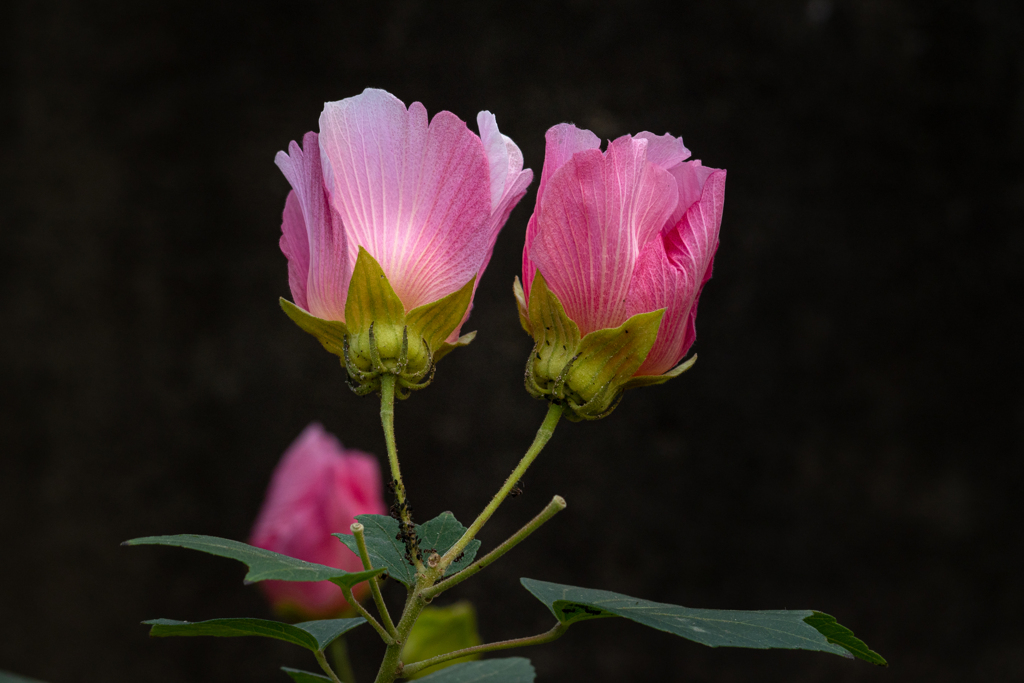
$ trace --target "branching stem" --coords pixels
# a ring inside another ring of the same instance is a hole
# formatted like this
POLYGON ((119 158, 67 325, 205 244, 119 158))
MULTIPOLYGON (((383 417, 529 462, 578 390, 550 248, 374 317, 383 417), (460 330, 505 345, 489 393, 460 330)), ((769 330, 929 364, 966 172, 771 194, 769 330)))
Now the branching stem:
MULTIPOLYGON (((378 577, 374 576, 369 581, 370 587, 374 602, 383 622, 383 626, 392 639, 396 637, 395 627, 382 596, 379 585, 378 577)), ((365 571, 373 569, 366 544, 364 526, 357 522, 352 524, 350 528, 356 541, 360 557, 365 571)))
POLYGON ((403 669, 403 675, 408 676, 441 663, 469 655, 534 645, 539 645, 554 641, 563 635, 568 628, 568 624, 560 622, 547 632, 539 635, 503 641, 475 646, 455 651, 418 662, 406 665, 403 669))

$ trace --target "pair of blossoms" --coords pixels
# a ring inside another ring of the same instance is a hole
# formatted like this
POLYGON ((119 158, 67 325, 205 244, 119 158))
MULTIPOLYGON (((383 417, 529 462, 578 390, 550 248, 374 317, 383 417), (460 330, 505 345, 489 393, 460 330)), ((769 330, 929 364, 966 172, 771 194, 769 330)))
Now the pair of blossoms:
MULTIPOLYGON (((499 231, 533 179, 515 142, 501 134, 490 111, 477 114, 478 136, 453 114, 444 110, 430 120, 420 102, 407 106, 386 91, 367 89, 361 95, 325 105, 318 133, 310 132, 275 159, 292 187, 284 208, 280 246, 288 260, 289 283, 294 303, 281 299, 286 314, 341 359, 357 394, 380 390, 382 375, 395 375, 400 398, 429 383, 438 360, 455 348, 469 343, 475 333, 461 335, 479 279, 489 262, 499 231)), ((570 420, 599 419, 612 411, 627 388, 663 383, 687 370, 693 359, 680 363, 694 341, 698 298, 711 273, 721 220, 726 172, 691 160, 681 138, 645 132, 612 140, 602 153, 600 138, 569 123, 549 129, 535 209, 526 229, 522 277, 514 286, 521 324, 536 342, 525 370, 529 393, 562 406, 570 420)), ((344 455, 335 439, 311 426, 286 455, 276 474, 252 538, 254 544, 307 560, 359 570, 359 560, 328 534, 349 524, 355 514, 383 512, 379 472, 369 455, 344 455), (351 506, 338 499, 352 494, 351 506)), ((268 583, 267 592, 277 607, 321 617, 344 607, 330 586, 268 583)))

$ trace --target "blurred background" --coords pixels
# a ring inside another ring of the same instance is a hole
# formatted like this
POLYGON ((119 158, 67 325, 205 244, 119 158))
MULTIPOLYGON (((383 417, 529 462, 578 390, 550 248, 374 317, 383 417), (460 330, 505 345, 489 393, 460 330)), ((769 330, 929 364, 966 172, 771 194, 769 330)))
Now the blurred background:
MULTIPOLYGON (((1011 681, 1024 679, 1021 500, 1024 415, 1021 299, 1024 287, 1024 6, 1014 0, 725 0, 713 3, 332 1, 265 3, 9 1, 0 12, 0 225, 5 253, 0 310, 0 667, 47 681, 287 681, 279 665, 316 670, 310 654, 276 640, 148 639, 143 619, 270 615, 257 589, 242 586, 242 565, 178 549, 119 547, 125 538, 189 532, 246 539, 278 456, 311 420, 319 420, 347 445, 383 455, 377 400, 351 394, 337 360, 283 316, 276 299, 288 293, 286 263, 277 246, 287 183, 273 164, 274 153, 316 126, 322 105, 374 86, 470 121, 488 108, 539 177, 546 128, 568 120, 608 138, 644 130, 682 135, 696 158, 729 172, 720 251, 699 312, 696 368, 668 385, 631 392, 612 416, 597 423, 564 424, 526 479, 525 494, 508 502, 481 535, 487 548, 515 530, 558 493, 570 507, 512 554, 439 602, 468 598, 476 604, 485 641, 540 633, 553 618, 517 584, 523 575, 689 606, 746 609, 811 608, 833 614, 891 662, 888 670, 816 653, 709 649, 620 619, 582 624, 552 645, 516 652, 532 659, 540 681, 1011 681)), ((526 449, 545 412, 521 387, 530 341, 519 326, 511 292, 537 182, 503 230, 466 329, 480 331, 475 343, 443 360, 433 385, 396 407, 404 475, 420 522, 448 509, 468 523, 526 449)), ((367 627, 349 636, 362 680, 371 680, 383 648, 367 627)))

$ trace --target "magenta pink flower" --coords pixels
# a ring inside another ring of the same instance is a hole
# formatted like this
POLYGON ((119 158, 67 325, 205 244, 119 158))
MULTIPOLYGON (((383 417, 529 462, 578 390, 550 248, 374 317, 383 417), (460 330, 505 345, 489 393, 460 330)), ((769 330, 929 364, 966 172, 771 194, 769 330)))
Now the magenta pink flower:
POLYGON ((690 155, 681 138, 644 132, 615 139, 602 154, 599 140, 592 132, 561 123, 547 131, 545 160, 534 214, 529 221, 523 259, 524 288, 527 299, 537 269, 583 336, 597 330, 617 327, 634 315, 666 308, 654 346, 634 376, 651 376, 666 373, 682 359, 695 339, 695 319, 700 291, 710 277, 721 222, 726 171, 705 167, 698 161, 686 161, 690 155))
MULTIPOLYGON (((377 460, 370 454, 344 449, 337 439, 314 422, 309 425, 287 450, 273 473, 266 496, 249 541, 252 545, 308 561, 350 571, 361 571, 363 567, 358 557, 331 533, 347 533, 357 514, 384 514, 381 477, 377 460)), ((260 584, 275 611, 300 618, 313 619, 336 617, 350 610, 340 588, 329 582, 303 582, 265 581, 260 584)), ((357 586, 363 593, 368 588, 366 583, 357 586)))
MULTIPOLYGON (((382 90, 368 89, 358 96, 326 104, 320 119, 320 133, 306 133, 302 147, 292 141, 288 153, 278 152, 276 162, 294 189, 285 202, 280 247, 288 259, 290 288, 296 305, 322 320, 344 321, 347 292, 360 246, 378 261, 407 312, 457 291, 486 269, 498 234, 516 203, 522 198, 532 177, 517 146, 498 130, 494 116, 485 110, 477 115, 478 137, 455 115, 444 110, 428 121, 426 109, 418 101, 407 109, 399 99, 382 90)), ((459 337, 460 325, 447 337, 450 342, 459 337)))

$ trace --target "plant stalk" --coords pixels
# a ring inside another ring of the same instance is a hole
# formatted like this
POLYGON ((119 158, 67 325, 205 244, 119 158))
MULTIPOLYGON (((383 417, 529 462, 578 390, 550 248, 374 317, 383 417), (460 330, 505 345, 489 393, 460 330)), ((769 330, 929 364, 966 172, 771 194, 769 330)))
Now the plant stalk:
POLYGON ((529 449, 498 492, 456 543, 442 558, 433 572, 435 577, 443 576, 445 570, 465 549, 494 513, 542 450, 551 437, 563 411, 563 406, 550 402, 548 411, 529 449))
POLYGON ((465 648, 405 666, 403 670, 403 675, 411 675, 428 668, 455 659, 470 655, 527 646, 544 644, 555 640, 562 636, 568 628, 568 624, 560 622, 547 632, 534 636, 502 641, 465 648))
MULTIPOLYGON (((380 376, 381 392, 381 408, 380 412, 382 425, 385 436, 387 451, 399 516, 399 521, 406 533, 412 533, 414 528, 403 481, 401 476, 394 431, 394 408, 395 388, 398 379, 397 375, 385 372, 380 376)), ((414 548, 407 544, 412 561, 416 568, 418 573, 422 573, 424 569, 422 562, 414 548)))
MULTIPOLYGON (((372 577, 369 581, 370 587, 374 602, 381 617, 385 629, 393 639, 396 635, 395 627, 382 596, 379 585, 378 577, 372 577)), ((352 524, 350 528, 355 538, 364 570, 369 570, 373 569, 366 544, 364 526, 357 522, 352 524)))

